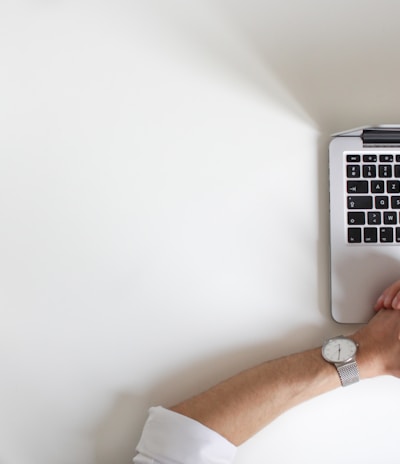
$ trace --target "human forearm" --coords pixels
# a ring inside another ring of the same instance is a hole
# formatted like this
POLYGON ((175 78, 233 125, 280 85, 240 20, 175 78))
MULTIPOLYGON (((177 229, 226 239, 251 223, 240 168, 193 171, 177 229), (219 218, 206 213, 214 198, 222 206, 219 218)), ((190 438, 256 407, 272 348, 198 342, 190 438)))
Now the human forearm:
MULTIPOLYGON (((197 420, 220 434, 236 445, 242 443, 285 411, 307 400, 340 386, 339 376, 334 366, 323 360, 320 347, 311 350, 267 362, 242 372, 206 391, 171 408, 172 410, 197 420)), ((359 345, 357 356, 357 363, 361 379, 388 374, 400 377, 400 311, 392 311, 382 310, 369 323, 351 336, 359 345)))
POLYGON ((311 398, 338 387, 340 383, 337 373, 334 367, 323 360, 319 348, 264 363, 260 365, 242 372, 195 397, 181 403, 171 409, 196 420, 216 431, 233 443, 238 445, 245 441, 285 411, 311 398))

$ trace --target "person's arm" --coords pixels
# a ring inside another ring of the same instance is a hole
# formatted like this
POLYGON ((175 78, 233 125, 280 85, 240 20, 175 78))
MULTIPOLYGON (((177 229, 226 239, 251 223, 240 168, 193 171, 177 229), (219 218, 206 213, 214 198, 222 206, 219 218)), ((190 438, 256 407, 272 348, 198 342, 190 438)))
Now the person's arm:
MULTIPOLYGON (((302 402, 340 386, 339 376, 334 366, 322 359, 320 347, 305 352, 270 361, 245 371, 215 386, 209 390, 174 406, 169 409, 199 422, 220 434, 235 445, 241 444, 284 412, 302 402)), ((359 345, 357 360, 361 379, 386 374, 400 376, 400 311, 392 311, 382 310, 365 326, 351 336, 359 345)))
POLYGON ((311 350, 271 361, 245 371, 215 386, 209 390, 170 408, 174 411, 192 418, 214 430, 234 444, 239 445, 285 411, 302 402, 339 386, 340 381, 335 367, 323 360, 320 348, 311 350))

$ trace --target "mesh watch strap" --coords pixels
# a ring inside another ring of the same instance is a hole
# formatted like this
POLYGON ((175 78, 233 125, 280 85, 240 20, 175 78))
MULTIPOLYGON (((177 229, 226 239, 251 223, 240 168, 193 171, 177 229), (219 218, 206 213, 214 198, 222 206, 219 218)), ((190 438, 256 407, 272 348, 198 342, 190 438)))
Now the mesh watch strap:
POLYGON ((358 367, 356 361, 352 361, 354 362, 347 363, 343 365, 336 365, 337 370, 343 387, 346 386, 350 385, 359 381, 359 374, 358 367))

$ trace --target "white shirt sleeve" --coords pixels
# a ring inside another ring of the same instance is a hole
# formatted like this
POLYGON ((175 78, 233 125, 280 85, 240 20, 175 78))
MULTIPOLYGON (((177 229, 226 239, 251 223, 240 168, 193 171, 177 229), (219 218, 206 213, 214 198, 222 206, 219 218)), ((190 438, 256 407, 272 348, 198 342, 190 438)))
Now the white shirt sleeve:
POLYGON ((150 408, 149 415, 144 427, 137 449, 138 455, 132 460, 136 464, 232 464, 236 454, 237 447, 219 434, 198 422, 185 416, 159 406, 150 408))

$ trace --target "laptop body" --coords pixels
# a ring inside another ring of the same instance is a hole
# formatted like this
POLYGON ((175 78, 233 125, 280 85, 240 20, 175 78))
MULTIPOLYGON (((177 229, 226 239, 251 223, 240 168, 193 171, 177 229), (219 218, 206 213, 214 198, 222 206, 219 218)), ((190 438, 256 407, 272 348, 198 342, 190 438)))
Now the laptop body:
POLYGON ((331 293, 331 313, 334 320, 340 323, 366 323, 374 314, 373 307, 382 290, 400 277, 400 125, 391 125, 360 128, 332 135, 329 150, 330 227, 330 271, 331 293))

